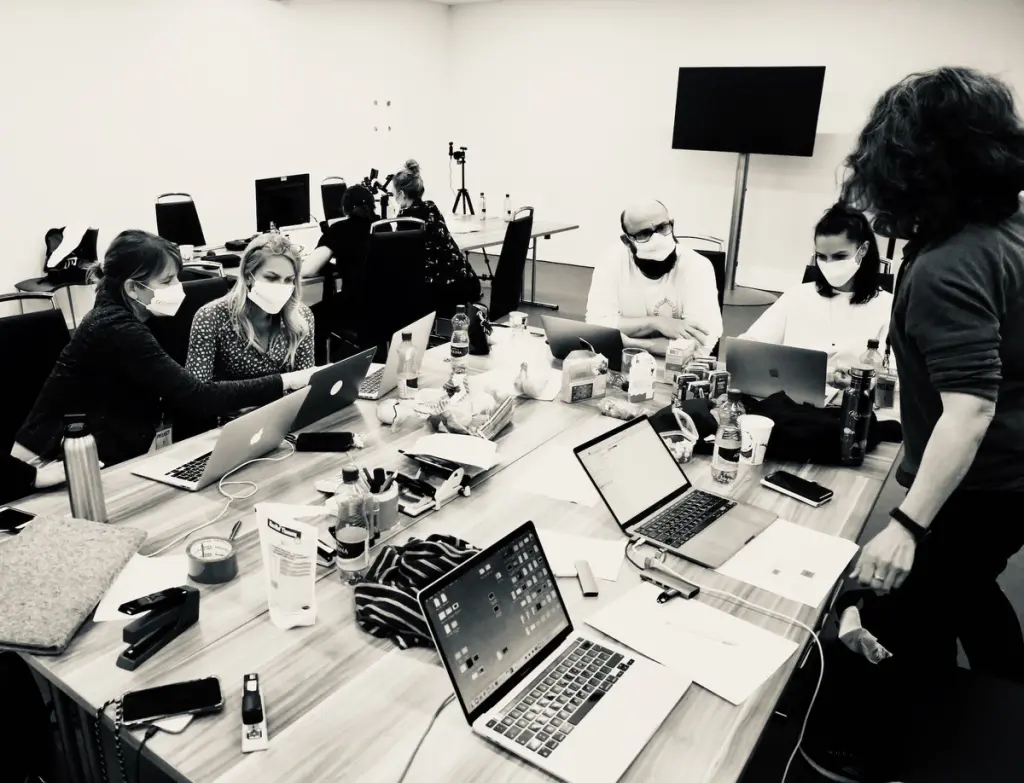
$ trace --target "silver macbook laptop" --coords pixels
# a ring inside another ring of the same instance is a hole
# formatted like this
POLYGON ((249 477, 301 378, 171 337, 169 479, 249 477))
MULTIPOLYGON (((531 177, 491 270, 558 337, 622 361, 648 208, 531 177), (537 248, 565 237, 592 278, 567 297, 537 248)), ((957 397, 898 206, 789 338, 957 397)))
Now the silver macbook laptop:
POLYGON ((351 404, 357 397, 360 386, 366 375, 376 349, 369 349, 318 370, 311 378, 309 384, 309 392, 291 427, 293 431, 301 429, 336 413, 351 404))
POLYGON ((574 453, 622 530, 630 537, 636 536, 653 545, 708 568, 718 568, 774 521, 777 515, 694 488, 646 416, 641 416, 575 448, 574 453))
POLYGON ((826 391, 828 358, 826 352, 726 337, 723 347, 723 359, 730 374, 730 385, 753 397, 762 399, 781 391, 797 403, 807 403, 820 408, 826 404, 827 396, 826 391))
POLYGON ((573 783, 614 783, 624 774, 684 694, 691 681, 677 673, 585 630, 575 630, 532 521, 528 522, 419 592, 418 602, 472 731, 559 779, 573 783))
POLYGON ((289 431, 310 390, 309 386, 259 408, 226 424, 219 432, 213 450, 209 449, 209 440, 201 437, 188 440, 177 446, 172 446, 141 462, 132 472, 136 475, 191 491, 200 490, 221 479, 226 473, 248 461, 261 457, 279 446, 289 431))
POLYGON ((412 324, 397 331, 392 337, 385 364, 374 363, 370 365, 369 372, 359 388, 359 398, 369 400, 379 400, 398 386, 398 349, 401 343, 402 332, 412 331, 412 341, 421 358, 428 346, 431 329, 435 320, 436 313, 430 313, 412 324))

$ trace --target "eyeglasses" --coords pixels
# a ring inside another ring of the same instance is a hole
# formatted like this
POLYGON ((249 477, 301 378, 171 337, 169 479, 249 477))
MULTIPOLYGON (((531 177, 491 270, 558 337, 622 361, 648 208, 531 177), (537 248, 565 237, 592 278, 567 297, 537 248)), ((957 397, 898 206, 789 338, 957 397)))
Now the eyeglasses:
POLYGON ((651 240, 655 233, 668 236, 672 234, 674 227, 674 220, 668 220, 653 227, 639 230, 635 234, 627 235, 637 243, 642 244, 651 240))

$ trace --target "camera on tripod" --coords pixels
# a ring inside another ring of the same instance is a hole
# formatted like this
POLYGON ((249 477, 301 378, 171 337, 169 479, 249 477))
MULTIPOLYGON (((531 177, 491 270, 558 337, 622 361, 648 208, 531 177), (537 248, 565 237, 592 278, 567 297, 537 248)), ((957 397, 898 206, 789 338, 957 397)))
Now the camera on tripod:
POLYGON ((450 141, 449 144, 449 157, 455 160, 459 164, 464 164, 466 159, 466 153, 467 147, 462 146, 457 150, 454 149, 454 143, 450 141))
POLYGON ((466 153, 467 147, 461 146, 457 151, 454 147, 454 143, 449 141, 449 157, 461 166, 461 186, 456 195, 455 202, 453 206, 452 213, 457 215, 461 205, 463 215, 474 215, 475 213, 469 193, 466 187, 466 153))

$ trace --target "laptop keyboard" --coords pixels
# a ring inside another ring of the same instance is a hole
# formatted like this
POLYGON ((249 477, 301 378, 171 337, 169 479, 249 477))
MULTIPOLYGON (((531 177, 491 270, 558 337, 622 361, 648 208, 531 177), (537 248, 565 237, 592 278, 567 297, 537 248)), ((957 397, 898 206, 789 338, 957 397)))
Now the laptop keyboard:
POLYGON ((212 451, 198 457, 179 467, 168 472, 167 476, 188 482, 198 482, 201 477, 212 454, 212 451))
POLYGON ((487 721, 486 727, 544 757, 549 757, 590 711, 631 666, 634 660, 587 640, 577 639, 559 658, 552 662, 524 693, 520 699, 504 709, 500 716, 487 721))
POLYGON ((363 398, 372 398, 376 397, 381 385, 385 368, 382 367, 364 378, 360 385, 358 395, 363 398))
POLYGON ((676 549, 696 535, 735 506, 735 502, 699 490, 694 490, 686 495, 682 500, 634 531, 653 541, 676 549))

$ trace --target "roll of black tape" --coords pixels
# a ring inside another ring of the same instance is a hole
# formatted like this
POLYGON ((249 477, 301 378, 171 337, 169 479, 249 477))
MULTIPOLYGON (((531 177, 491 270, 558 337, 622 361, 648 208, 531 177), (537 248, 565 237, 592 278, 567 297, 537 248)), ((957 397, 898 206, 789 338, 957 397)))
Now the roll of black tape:
POLYGON ((228 582, 238 574, 236 551, 233 542, 224 538, 212 537, 196 540, 187 547, 189 576, 195 582, 203 584, 218 584, 228 582))

